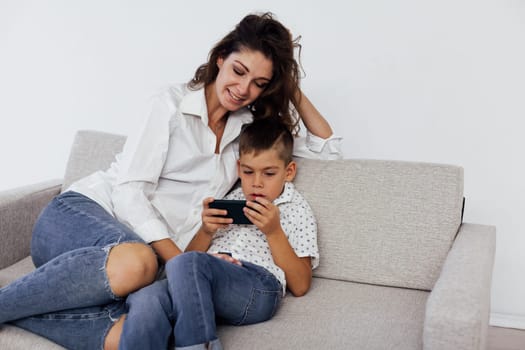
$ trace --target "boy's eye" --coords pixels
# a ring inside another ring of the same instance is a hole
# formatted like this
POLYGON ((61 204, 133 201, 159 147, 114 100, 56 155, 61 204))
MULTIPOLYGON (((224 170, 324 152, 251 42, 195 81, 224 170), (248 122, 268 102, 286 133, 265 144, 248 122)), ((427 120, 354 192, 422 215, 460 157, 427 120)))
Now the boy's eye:
POLYGON ((249 170, 244 170, 243 173, 246 174, 251 174, 254 172, 249 170))
POLYGON ((265 173, 266 176, 273 176, 276 174, 272 172, 273 173, 265 173))

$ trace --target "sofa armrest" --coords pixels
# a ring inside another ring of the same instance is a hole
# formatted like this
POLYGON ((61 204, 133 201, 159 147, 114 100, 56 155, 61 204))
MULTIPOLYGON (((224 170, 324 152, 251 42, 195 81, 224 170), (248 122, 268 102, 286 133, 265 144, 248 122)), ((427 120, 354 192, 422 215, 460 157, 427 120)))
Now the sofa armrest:
POLYGON ((49 181, 0 192, 0 269, 8 266, 28 256, 30 252, 30 245, 32 230, 37 217, 46 204, 55 196, 60 193, 61 180, 52 180, 49 181))
POLYGON ((451 349, 485 349, 487 336, 490 307, 490 299, 491 283, 496 241, 495 227, 475 224, 462 224, 452 247, 446 259, 441 273, 427 301, 423 335, 424 350, 451 349))

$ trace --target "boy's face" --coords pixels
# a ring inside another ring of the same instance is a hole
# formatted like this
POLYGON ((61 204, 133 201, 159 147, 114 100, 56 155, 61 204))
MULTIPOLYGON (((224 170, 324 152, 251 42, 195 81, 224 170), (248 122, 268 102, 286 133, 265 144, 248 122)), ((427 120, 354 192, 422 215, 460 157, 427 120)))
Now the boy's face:
POLYGON ((241 154, 238 163, 238 171, 241 182, 243 192, 247 200, 254 201, 258 197, 263 197, 270 201, 274 200, 282 193, 286 181, 292 181, 296 173, 296 165, 293 161, 286 165, 284 161, 279 158, 277 150, 272 149, 259 152, 256 156, 254 152, 241 154))

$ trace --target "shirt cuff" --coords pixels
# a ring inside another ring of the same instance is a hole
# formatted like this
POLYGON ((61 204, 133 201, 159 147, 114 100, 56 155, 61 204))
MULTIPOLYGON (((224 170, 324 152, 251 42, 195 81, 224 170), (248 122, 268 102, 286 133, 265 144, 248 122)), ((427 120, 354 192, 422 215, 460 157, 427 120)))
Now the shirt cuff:
POLYGON ((320 137, 313 134, 309 131, 307 131, 306 140, 306 144, 309 149, 314 152, 319 153, 340 154, 340 146, 342 137, 333 135, 325 139, 320 137))
POLYGON ((307 131, 306 136, 299 137, 294 140, 294 157, 313 159, 330 160, 342 159, 341 144, 342 137, 333 135, 325 139, 317 136, 307 131))
POLYGON ((168 238, 171 238, 167 226, 159 220, 152 219, 154 220, 150 220, 135 228, 135 232, 148 244, 152 242, 168 238))

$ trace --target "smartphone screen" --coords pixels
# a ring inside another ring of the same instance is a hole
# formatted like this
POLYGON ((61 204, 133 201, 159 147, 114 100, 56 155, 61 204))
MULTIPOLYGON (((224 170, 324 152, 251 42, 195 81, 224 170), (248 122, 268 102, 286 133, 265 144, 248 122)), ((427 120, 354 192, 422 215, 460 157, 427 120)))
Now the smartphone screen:
POLYGON ((244 214, 243 209, 246 205, 246 200, 231 200, 217 199, 212 202, 209 205, 210 208, 225 209, 229 213, 223 217, 233 218, 233 224, 253 224, 244 214))

